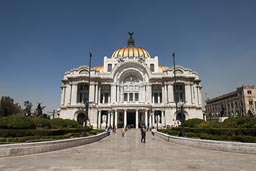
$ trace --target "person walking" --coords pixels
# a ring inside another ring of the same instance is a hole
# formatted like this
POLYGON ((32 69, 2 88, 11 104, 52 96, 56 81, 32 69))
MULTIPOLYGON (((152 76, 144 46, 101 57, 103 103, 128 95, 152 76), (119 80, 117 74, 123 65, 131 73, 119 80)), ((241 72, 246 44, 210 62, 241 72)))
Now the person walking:
POLYGON ((121 130, 122 136, 123 138, 125 135, 125 128, 123 126, 121 130))
POLYGON ((146 131, 147 131, 145 126, 144 124, 141 128, 141 143, 145 143, 146 135, 146 131))
POLYGON ((152 137, 153 141, 155 138, 155 134, 156 130, 153 126, 151 131, 152 137))

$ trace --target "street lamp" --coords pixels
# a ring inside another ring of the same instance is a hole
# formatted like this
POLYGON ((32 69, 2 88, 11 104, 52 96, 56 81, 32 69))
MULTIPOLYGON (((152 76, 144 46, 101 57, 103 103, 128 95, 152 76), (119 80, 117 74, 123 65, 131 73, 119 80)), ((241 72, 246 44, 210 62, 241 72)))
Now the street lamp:
POLYGON ((181 115, 181 120, 182 128, 181 135, 183 138, 185 134, 183 133, 185 133, 184 128, 185 117, 184 116, 184 102, 183 101, 179 101, 178 106, 179 104, 181 115))
POLYGON ((88 100, 84 100, 85 112, 84 124, 85 128, 87 125, 88 114, 89 106, 88 100))

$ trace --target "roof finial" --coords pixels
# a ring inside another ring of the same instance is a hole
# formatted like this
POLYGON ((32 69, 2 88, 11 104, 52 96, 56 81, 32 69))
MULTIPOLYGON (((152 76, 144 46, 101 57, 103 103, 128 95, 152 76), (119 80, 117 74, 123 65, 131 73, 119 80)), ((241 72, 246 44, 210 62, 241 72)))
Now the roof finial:
POLYGON ((133 36, 134 32, 128 32, 128 33, 130 36, 128 40, 128 46, 134 46, 135 45, 135 41, 132 36, 133 36))

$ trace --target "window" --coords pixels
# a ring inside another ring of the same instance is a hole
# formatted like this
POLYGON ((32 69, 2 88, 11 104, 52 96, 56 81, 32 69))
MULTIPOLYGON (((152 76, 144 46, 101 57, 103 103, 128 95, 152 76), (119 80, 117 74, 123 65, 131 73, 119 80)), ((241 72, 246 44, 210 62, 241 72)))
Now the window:
POLYGON ((174 93, 174 101, 179 102, 179 101, 184 102, 185 102, 185 85, 183 83, 179 83, 174 86, 174 91, 173 89, 174 93))
POLYGON ((128 83, 126 82, 130 83, 135 82, 139 82, 139 80, 137 76, 135 75, 131 75, 127 76, 124 80, 124 83, 128 83))
POLYGON ((175 74, 183 74, 183 71, 178 69, 176 69, 175 72, 175 74))
POLYGON ((153 72, 154 72, 154 64, 150 64, 150 71, 153 72))
POLYGON ((154 101, 154 103, 158 103, 158 93, 154 93, 153 95, 154 101))
POLYGON ((247 94, 252 94, 251 90, 249 90, 248 89, 247 94))
POLYGON ((129 93, 129 101, 133 101, 133 93, 129 93))
POLYGON ((135 93, 135 101, 139 101, 139 94, 137 93, 135 93))
POLYGON ((86 70, 82 70, 78 73, 81 74, 88 74, 90 72, 86 70))
POLYGON ((108 67, 107 72, 111 72, 112 70, 112 64, 108 64, 108 67))
POLYGON ((124 93, 124 101, 127 101, 127 93, 124 93))
POLYGON ((253 105, 253 100, 249 100, 249 105, 253 105))
POLYGON ((79 84, 78 86, 78 90, 77 95, 78 99, 77 97, 78 102, 83 103, 83 102, 88 100, 89 96, 88 98, 88 89, 89 89, 88 85, 84 84, 79 84))
POLYGON ((108 98, 109 94, 107 93, 105 93, 105 103, 108 103, 108 98))

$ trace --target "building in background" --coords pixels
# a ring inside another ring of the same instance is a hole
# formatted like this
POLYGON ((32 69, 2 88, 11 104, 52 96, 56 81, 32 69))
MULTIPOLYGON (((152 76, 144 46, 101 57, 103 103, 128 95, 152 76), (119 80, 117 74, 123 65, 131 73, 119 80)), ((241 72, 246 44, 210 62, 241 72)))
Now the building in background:
POLYGON ((74 119, 81 123, 86 121, 95 128, 104 128, 111 125, 119 128, 123 126, 128 126, 138 128, 143 124, 149 127, 163 127, 174 126, 177 121, 185 117, 185 119, 196 118, 203 118, 202 111, 201 87, 198 73, 188 68, 180 66, 176 66, 176 93, 174 93, 174 68, 161 65, 159 65, 157 56, 152 57, 148 51, 142 48, 135 46, 135 41, 133 38, 133 33, 129 33, 130 36, 126 47, 119 48, 112 53, 111 57, 104 57, 104 62, 103 66, 92 67, 89 77, 89 66, 81 66, 65 73, 62 82, 61 104, 59 114, 60 118, 74 119), (184 103, 183 107, 184 115, 181 114, 180 108, 176 109, 175 97, 179 101, 184 103))
POLYGON ((232 92, 210 99, 206 100, 206 112, 208 116, 230 117, 233 116, 254 116, 256 111, 256 86, 254 85, 252 86, 242 86, 236 89, 237 90, 232 92))

